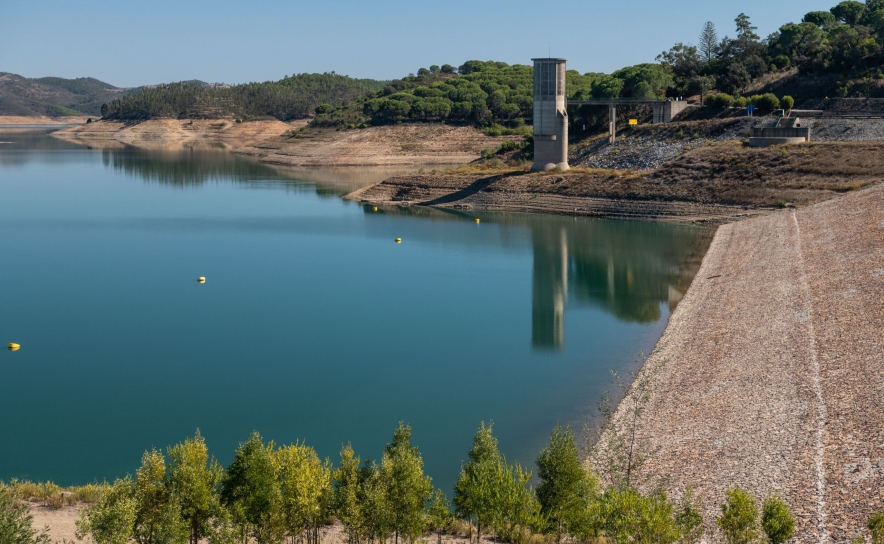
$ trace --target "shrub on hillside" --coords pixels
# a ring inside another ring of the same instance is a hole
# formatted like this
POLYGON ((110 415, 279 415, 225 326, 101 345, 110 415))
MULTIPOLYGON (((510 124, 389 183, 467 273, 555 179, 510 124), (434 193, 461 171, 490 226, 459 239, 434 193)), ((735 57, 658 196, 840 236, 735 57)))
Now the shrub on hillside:
POLYGON ((744 97, 739 97, 734 100, 734 102, 733 106, 736 107, 741 108, 745 108, 748 104, 748 100, 744 97))
POLYGON ((732 106, 734 102, 734 98, 730 95, 726 93, 720 93, 709 96, 706 100, 706 102, 710 107, 724 109, 728 108, 732 106))
POLYGON ((753 95, 750 100, 751 104, 760 110, 769 111, 781 108, 780 107, 780 100, 772 93, 767 93, 763 95, 753 95))
POLYGON ((791 110, 794 106, 795 102, 792 96, 786 95, 780 101, 780 105, 785 109, 791 110))
POLYGON ((761 525, 771 544, 782 544, 790 539, 794 536, 795 520, 784 501, 777 497, 772 496, 765 499, 763 503, 762 512, 761 525))

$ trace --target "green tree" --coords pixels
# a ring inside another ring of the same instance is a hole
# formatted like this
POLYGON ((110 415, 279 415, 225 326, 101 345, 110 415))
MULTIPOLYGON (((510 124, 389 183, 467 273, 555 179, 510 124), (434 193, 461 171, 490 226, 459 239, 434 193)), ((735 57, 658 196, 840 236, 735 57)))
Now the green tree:
POLYGON ((169 448, 167 452, 170 462, 168 475, 170 494, 180 505, 182 515, 188 526, 190 543, 197 544, 200 539, 208 536, 210 529, 209 521, 218 506, 217 488, 223 477, 223 468, 214 458, 210 459, 205 441, 198 429, 194 437, 169 448))
POLYGON ((564 534, 571 533, 584 523, 590 502, 595 499, 598 491, 598 482, 596 477, 580 462, 575 438, 571 428, 557 425, 551 433, 548 446, 541 451, 536 460, 540 482, 536 491, 542 512, 549 521, 559 542, 564 534))
POLYGON ((360 490, 359 498, 365 531, 368 540, 376 540, 385 542, 393 532, 395 527, 394 511, 390 503, 389 482, 385 479, 380 466, 366 458, 359 472, 360 490))
POLYGON ((313 448, 305 445, 295 444, 277 449, 276 458, 281 484, 282 507, 289 535, 293 538, 304 531, 308 544, 319 544, 320 530, 329 516, 332 499, 332 468, 329 461, 322 462, 313 448))
POLYGON ((710 61, 715 57, 719 50, 719 41, 715 25, 710 21, 705 23, 703 28, 699 37, 699 44, 698 48, 702 55, 702 57, 706 62, 710 61))
POLYGON ((670 544, 679 541, 680 534, 674 518, 674 506, 662 491, 646 497, 633 488, 609 488, 603 496, 601 517, 605 537, 612 542, 619 544, 645 543, 670 544))
POLYGON ((790 110, 794 107, 795 102, 793 97, 787 95, 782 97, 780 101, 780 105, 785 109, 790 110))
POLYGON ((351 444, 346 444, 340 452, 340 463, 334 473, 333 508, 335 515, 341 522, 349 544, 355 544, 360 541, 365 532, 364 521, 362 509, 359 466, 360 458, 356 456, 351 444))
POLYGON ((802 22, 814 24, 824 29, 836 24, 836 18, 834 14, 828 11, 813 11, 808 13, 802 18, 802 22))
POLYGON ((847 0, 841 2, 830 10, 837 20, 848 25, 855 25, 859 23, 866 9, 866 5, 861 2, 853 0, 847 0))
POLYGON ((429 530, 437 532, 438 544, 442 544, 442 533, 451 529, 452 521, 452 517, 451 506, 449 501, 442 490, 436 489, 430 500, 427 510, 427 526, 429 530))
POLYGON ((721 515, 715 520, 722 531, 726 544, 748 544, 754 542, 759 535, 757 519, 758 515, 757 502, 745 491, 738 488, 726 490, 726 503, 721 505, 721 515))
POLYGON ((169 544, 186 541, 187 536, 186 527, 182 538, 180 528, 184 525, 180 515, 180 504, 176 501, 170 501, 168 487, 165 458, 160 451, 153 449, 143 454, 141 465, 137 471, 133 486, 133 495, 137 504, 133 538, 140 544, 169 544))
POLYGON ((12 491, 0 483, 0 542, 7 544, 50 544, 51 540, 45 529, 39 535, 33 527, 33 519, 28 506, 14 497, 12 491))
POLYGON ((782 544, 790 539, 794 536, 795 519, 790 512, 788 507, 783 500, 775 496, 769 496, 764 501, 762 506, 761 525, 763 530, 771 544, 782 544))
POLYGON ((394 434, 392 442, 386 446, 381 465, 381 474, 388 487, 388 501, 393 513, 393 528, 396 544, 401 534, 413 542, 423 532, 425 525, 423 517, 424 511, 433 491, 431 479, 423 473, 423 461, 418 449, 410 443, 412 435, 411 427, 401 421, 394 434))
POLYGON ((80 519, 76 522, 78 539, 84 539, 88 534, 96 544, 127 544, 133 535, 137 513, 137 502, 133 494, 133 485, 131 479, 127 478, 122 480, 116 480, 113 486, 102 494, 99 500, 81 512, 80 519))
POLYGON ((274 442, 264 444, 260 435, 254 431, 247 441, 239 445, 223 480, 220 497, 222 502, 232 514, 235 521, 243 528, 243 532, 256 540, 260 544, 269 544, 280 540, 284 532, 281 504, 280 489, 274 455, 274 442))
POLYGON ((486 426, 483 421, 474 437, 472 449, 468 453, 469 460, 463 465, 455 485, 454 503, 457 515, 468 522, 475 522, 477 530, 477 542, 481 542, 481 534, 482 528, 493 524, 496 512, 494 500, 496 471, 499 469, 500 457, 497 440, 492 433, 493 424, 486 426))
POLYGON ((873 544, 884 544, 884 512, 876 512, 871 515, 868 520, 867 527, 871 533, 873 544))
POLYGON ((750 18, 744 13, 740 13, 735 20, 738 38, 754 41, 758 41, 760 38, 754 31, 758 29, 750 23, 750 18))
POLYGON ((685 491, 680 505, 675 514, 675 521, 680 537, 680 542, 684 544, 695 544, 700 541, 705 531, 702 514, 702 504, 698 496, 696 497, 692 488, 688 487, 685 491))

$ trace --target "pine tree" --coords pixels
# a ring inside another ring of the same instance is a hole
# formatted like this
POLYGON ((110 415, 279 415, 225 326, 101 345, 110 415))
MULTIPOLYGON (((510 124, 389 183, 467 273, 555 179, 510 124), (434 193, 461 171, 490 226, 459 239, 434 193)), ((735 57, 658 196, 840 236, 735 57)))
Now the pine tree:
POLYGON ((710 21, 705 24, 699 38, 699 45, 698 47, 703 56, 704 60, 709 61, 716 56, 719 50, 719 41, 715 25, 710 21))

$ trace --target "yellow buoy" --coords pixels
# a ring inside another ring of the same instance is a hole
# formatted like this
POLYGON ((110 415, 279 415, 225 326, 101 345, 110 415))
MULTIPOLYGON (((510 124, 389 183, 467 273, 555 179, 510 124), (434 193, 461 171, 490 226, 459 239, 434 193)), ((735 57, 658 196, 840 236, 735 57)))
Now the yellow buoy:
POLYGON ((203 284, 201 283, 205 283, 206 280, 205 277, 198 277, 197 282, 203 284))
POLYGON ((402 238, 396 238, 395 241, 398 245, 399 242, 400 244, 402 240, 400 239, 402 238))
POLYGON ((477 224, 480 223, 480 219, 478 218, 476 218, 475 221, 477 224))
POLYGON ((20 345, 15 343, 9 343, 8 346, 9 351, 17 351, 20 349, 20 345))
POLYGON ((374 206, 376 207, 373 207, 373 211, 376 212, 378 211, 378 207, 374 206))

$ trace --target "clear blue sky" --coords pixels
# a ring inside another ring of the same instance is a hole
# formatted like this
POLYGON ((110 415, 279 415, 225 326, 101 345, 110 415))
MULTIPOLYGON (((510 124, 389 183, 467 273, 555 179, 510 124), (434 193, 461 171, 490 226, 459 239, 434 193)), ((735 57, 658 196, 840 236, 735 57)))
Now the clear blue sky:
POLYGON ((75 77, 92 76, 121 87, 191 79, 232 83, 273 80, 292 73, 334 71, 356 77, 392 79, 432 64, 460 64, 469 58, 527 64, 531 57, 551 55, 569 57, 569 67, 581 71, 609 72, 627 65, 654 61, 655 56, 678 41, 695 43, 704 21, 713 20, 721 36, 734 34, 733 20, 741 11, 747 13, 764 37, 786 22, 798 22, 806 11, 830 9, 838 0, 743 0, 739 2, 704 0, 541 0, 533 2, 522 0, 373 0, 255 0, 241 1, 176 0, 3 0, 0 9, 0 70, 32 77, 49 76, 75 77))

